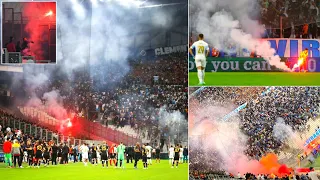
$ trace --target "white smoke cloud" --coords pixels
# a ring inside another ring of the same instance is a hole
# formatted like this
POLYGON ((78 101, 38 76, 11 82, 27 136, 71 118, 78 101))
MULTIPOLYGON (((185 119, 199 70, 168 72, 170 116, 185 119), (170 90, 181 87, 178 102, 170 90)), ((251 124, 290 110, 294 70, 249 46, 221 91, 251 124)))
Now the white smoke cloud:
POLYGON ((160 108, 159 117, 159 127, 162 129, 166 127, 167 125, 169 128, 169 135, 172 137, 170 138, 177 137, 177 139, 179 134, 179 139, 186 142, 188 137, 188 133, 187 135, 188 129, 188 125, 187 121, 182 113, 179 111, 168 112, 166 109, 166 107, 162 107, 160 108))
POLYGON ((54 91, 47 92, 43 95, 43 99, 47 102, 45 102, 46 111, 53 115, 55 117, 60 120, 64 120, 64 119, 68 118, 66 109, 63 106, 63 98, 60 94, 59 91, 53 90, 54 91))
POLYGON ((192 24, 196 31, 205 35, 205 40, 209 42, 210 45, 221 50, 228 51, 227 47, 231 45, 236 45, 242 48, 245 48, 249 50, 254 50, 259 55, 276 67, 285 71, 291 71, 281 60, 279 56, 274 54, 275 50, 271 48, 270 43, 265 41, 262 41, 258 39, 264 31, 264 27, 258 23, 259 22, 250 18, 250 17, 256 10, 257 5, 255 0, 227 0, 223 1, 215 0, 211 0, 206 2, 192 1, 192 12, 194 12, 194 16, 192 18, 192 24))
POLYGON ((285 143, 294 148, 304 149, 303 148, 303 140, 300 138, 299 137, 297 133, 293 131, 292 127, 289 125, 285 124, 285 122, 283 118, 277 118, 276 124, 274 125, 273 130, 273 135, 275 138, 277 140, 283 143, 285 143))
POLYGON ((38 96, 34 93, 33 92, 29 100, 27 101, 26 106, 29 107, 42 107, 43 105, 41 99, 37 97, 38 96))

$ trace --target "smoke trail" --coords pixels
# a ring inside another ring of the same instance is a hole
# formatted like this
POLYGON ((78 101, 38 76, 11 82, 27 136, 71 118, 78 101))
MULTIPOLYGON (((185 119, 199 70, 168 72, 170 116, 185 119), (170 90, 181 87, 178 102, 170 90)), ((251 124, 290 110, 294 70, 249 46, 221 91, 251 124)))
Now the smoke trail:
POLYGON ((192 20, 194 26, 197 32, 205 34, 205 39, 214 47, 220 50, 229 51, 226 47, 236 45, 242 48, 246 48, 255 52, 262 57, 272 65, 276 66, 276 67, 285 71, 291 71, 281 60, 279 56, 274 54, 277 52, 273 49, 268 41, 263 41, 258 39, 264 31, 264 27, 258 23, 258 21, 251 19, 251 16, 257 12, 257 2, 254 0, 241 0, 237 1, 229 0, 222 1, 216 0, 211 0, 206 2, 192 1, 192 8, 195 13, 195 15, 192 20))

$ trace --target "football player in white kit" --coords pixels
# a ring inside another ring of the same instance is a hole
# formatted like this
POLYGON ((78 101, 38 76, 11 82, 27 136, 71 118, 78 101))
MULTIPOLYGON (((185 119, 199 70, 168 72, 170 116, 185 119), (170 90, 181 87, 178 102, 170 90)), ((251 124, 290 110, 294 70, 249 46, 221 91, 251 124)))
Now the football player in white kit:
POLYGON ((89 149, 87 145, 84 143, 80 148, 80 150, 82 154, 82 160, 85 166, 87 166, 88 156, 89 149))
POLYGON ((144 147, 148 150, 147 153, 148 151, 147 156, 147 161, 148 165, 151 165, 152 163, 152 158, 151 160, 152 154, 152 148, 149 144, 148 142, 146 147, 144 147))
POLYGON ((169 149, 169 164, 172 165, 174 157, 174 148, 171 144, 171 147, 169 149))
POLYGON ((182 145, 180 145, 180 149, 179 158, 179 163, 182 164, 183 162, 183 149, 182 145))
POLYGON ((204 79, 205 75, 206 62, 206 58, 209 54, 209 47, 207 43, 203 41, 204 37, 204 35, 203 34, 199 34, 198 38, 199 40, 193 43, 189 50, 190 54, 194 57, 198 73, 199 85, 205 85, 204 79), (194 56, 193 49, 195 49, 195 54, 194 56))

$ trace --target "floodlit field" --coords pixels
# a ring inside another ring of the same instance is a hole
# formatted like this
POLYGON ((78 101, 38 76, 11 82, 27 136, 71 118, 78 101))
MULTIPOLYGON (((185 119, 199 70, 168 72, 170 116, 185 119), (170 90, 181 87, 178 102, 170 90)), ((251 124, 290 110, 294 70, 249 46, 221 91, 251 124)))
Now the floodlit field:
MULTIPOLYGON (((294 72, 296 73, 276 72, 215 72, 217 73, 206 72, 205 77, 206 86, 320 86, 320 73, 302 73, 294 72)), ((189 86, 198 86, 198 78, 196 72, 189 72, 189 86)))
POLYGON ((27 164, 22 165, 26 168, 22 169, 18 168, 14 168, 10 169, 6 167, 4 163, 0 163, 0 175, 1 179, 6 180, 17 180, 15 179, 24 180, 44 180, 77 180, 81 179, 100 180, 104 179, 113 180, 120 180, 124 179, 131 180, 168 180, 172 179, 177 180, 183 180, 188 179, 188 164, 179 164, 179 168, 171 168, 169 164, 168 160, 162 160, 160 164, 156 164, 150 165, 148 169, 143 169, 143 165, 140 159, 138 166, 138 169, 134 169, 132 164, 126 164, 126 169, 116 169, 113 167, 106 168, 102 168, 101 163, 97 166, 89 164, 87 167, 84 167, 82 163, 70 163, 67 165, 61 165, 45 167, 42 164, 40 168, 27 168, 27 164))

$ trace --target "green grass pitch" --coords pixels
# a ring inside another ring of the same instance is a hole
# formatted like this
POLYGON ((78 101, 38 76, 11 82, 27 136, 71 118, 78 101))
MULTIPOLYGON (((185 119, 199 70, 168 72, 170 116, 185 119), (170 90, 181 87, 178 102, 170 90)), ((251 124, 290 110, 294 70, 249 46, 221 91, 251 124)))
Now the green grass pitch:
MULTIPOLYGON (((288 72, 206 72, 205 77, 206 86, 320 86, 320 73, 306 73, 300 72, 302 73, 294 72, 290 73, 288 72)), ((196 72, 189 72, 189 86, 198 86, 198 78, 196 72)))
POLYGON ((310 164, 310 163, 305 167, 313 167, 318 170, 320 170, 320 157, 317 157, 314 163, 310 164))
POLYGON ((7 168, 4 163, 0 163, 0 175, 1 179, 6 180, 71 180, 101 180, 105 179, 110 180, 169 180, 173 179, 176 180, 184 180, 188 179, 188 163, 180 164, 178 168, 172 168, 169 164, 168 160, 161 160, 160 164, 156 164, 154 159, 152 165, 150 165, 148 169, 143 169, 143 165, 140 159, 138 165, 138 169, 134 169, 132 164, 125 164, 126 168, 124 169, 115 169, 114 167, 104 168, 99 163, 97 166, 89 164, 87 167, 84 167, 83 163, 70 163, 67 165, 61 165, 45 167, 42 164, 40 168, 27 168, 27 164, 23 164, 24 168, 23 169, 17 168, 7 168))

